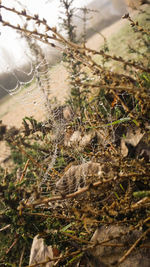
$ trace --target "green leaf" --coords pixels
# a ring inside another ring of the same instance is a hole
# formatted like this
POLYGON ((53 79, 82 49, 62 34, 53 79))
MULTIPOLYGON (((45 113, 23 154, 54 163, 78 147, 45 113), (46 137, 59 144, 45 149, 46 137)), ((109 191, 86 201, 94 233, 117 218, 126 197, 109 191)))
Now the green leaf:
POLYGON ((135 119, 133 120, 132 121, 136 124, 134 125, 139 126, 139 124, 135 119))
POLYGON ((126 118, 122 118, 113 122, 106 124, 106 126, 109 126, 114 125, 128 121, 129 121, 132 119, 128 117, 126 118))
POLYGON ((73 224, 76 224, 73 222, 67 225, 61 229, 62 232, 66 232, 66 230, 70 228, 73 224))
POLYGON ((119 196, 118 196, 117 192, 114 192, 115 195, 118 200, 120 200, 119 196))
POLYGON ((81 258, 83 256, 83 252, 81 253, 80 253, 74 257, 69 261, 67 265, 69 265, 75 261, 79 258, 81 258))
POLYGON ((123 184, 120 184, 120 188, 125 192, 125 190, 122 185, 123 184))

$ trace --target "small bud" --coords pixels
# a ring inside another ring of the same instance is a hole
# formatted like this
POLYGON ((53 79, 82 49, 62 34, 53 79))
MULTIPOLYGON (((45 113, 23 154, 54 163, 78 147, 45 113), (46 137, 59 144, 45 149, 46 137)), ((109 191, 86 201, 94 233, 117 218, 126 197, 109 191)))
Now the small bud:
POLYGON ((47 23, 46 19, 43 18, 43 23, 47 23))
POLYGON ((21 13, 24 15, 26 15, 26 10, 24 9, 21 13))
POLYGON ((8 26, 10 24, 7 22, 3 22, 3 26, 8 26))
POLYGON ((52 27, 52 29, 51 30, 56 33, 57 32, 57 28, 56 27, 52 27))
POLYGON ((56 39, 56 35, 54 34, 52 34, 52 36, 55 40, 56 39))
POLYGON ((129 18, 129 13, 127 13, 121 17, 123 18, 121 19, 125 19, 129 18))
POLYGON ((46 32, 50 30, 50 29, 47 25, 46 28, 45 32, 46 30, 46 32))
POLYGON ((38 14, 35 14, 34 17, 35 19, 39 19, 39 18, 38 14))
POLYGON ((37 29, 36 29, 32 32, 35 34, 37 34, 37 29))

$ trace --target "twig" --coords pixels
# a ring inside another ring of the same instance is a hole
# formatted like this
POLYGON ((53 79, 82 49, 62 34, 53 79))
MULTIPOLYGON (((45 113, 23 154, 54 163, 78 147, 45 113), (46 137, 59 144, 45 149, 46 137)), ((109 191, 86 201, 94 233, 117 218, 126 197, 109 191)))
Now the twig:
POLYGON ((18 182, 19 183, 23 181, 21 180, 23 180, 28 166, 30 161, 30 159, 28 159, 25 165, 24 169, 20 178, 18 182))
MULTIPOLYGON (((18 147, 18 148, 21 152, 22 153, 27 156, 30 161, 37 166, 37 167, 45 172, 48 170, 44 167, 43 166, 43 165, 36 161, 31 155, 27 153, 25 149, 15 141, 13 140, 11 140, 12 144, 18 147)), ((52 168, 53 172, 58 176, 59 176, 59 174, 56 170, 52 168)))
POLYGON ((23 258, 25 250, 25 246, 24 246, 22 251, 19 263, 19 267, 23 266, 22 265, 23 258))
MULTIPOLYGON (((41 39, 39 40, 50 45, 54 47, 57 46, 53 43, 49 43, 48 39, 51 39, 57 41, 62 44, 68 46, 66 47, 71 47, 71 49, 76 51, 77 52, 81 53, 81 56, 85 55, 85 51, 94 55, 96 54, 100 54, 106 58, 111 58, 118 61, 122 62, 127 65, 131 65, 131 63, 127 62, 125 62, 122 58, 118 58, 114 56, 107 55, 102 51, 98 52, 94 50, 90 49, 86 47, 83 47, 67 40, 59 33, 58 33, 56 28, 52 27, 50 27, 45 19, 41 20, 39 19, 38 15, 34 15, 34 16, 27 15, 26 11, 24 9, 21 13, 15 9, 8 8, 0 4, 0 8, 3 8, 15 13, 19 15, 20 16, 25 16, 27 21, 28 20, 34 20, 36 24, 40 25, 41 24, 45 25, 46 30, 45 28, 46 34, 39 33, 36 29, 32 31, 18 25, 17 26, 13 25, 8 22, 3 20, 1 15, 0 20, 3 24, 3 26, 7 26, 17 30, 25 33, 34 38, 37 37, 41 39), (50 31, 53 33, 51 36, 46 33, 50 31)), ((126 75, 120 74, 122 75, 117 75, 121 77, 120 78, 126 79, 130 81, 134 82, 134 79, 126 75)), ((146 69, 142 67, 137 66, 133 62, 132 67, 134 64, 134 67, 142 69, 144 71, 150 72, 150 69, 146 69)), ((109 71, 107 71, 107 76, 108 74, 111 76, 116 74, 109 71)), ((89 55, 86 55, 87 60, 88 59, 89 55)), ((100 65, 99 67, 97 66, 98 69, 101 69, 100 65)), ((81 58, 81 63, 82 61, 82 57, 81 58)))
POLYGON ((150 31, 140 26, 139 27, 138 21, 134 22, 129 15, 129 13, 128 13, 123 16, 121 17, 124 19, 128 19, 128 20, 130 23, 131 27, 135 27, 139 32, 146 33, 148 35, 150 35, 150 31))
POLYGON ((99 51, 99 52, 92 49, 88 48, 85 47, 85 51, 86 50, 89 52, 93 53, 95 55, 100 55, 107 59, 111 59, 115 61, 117 61, 124 64, 125 65, 132 67, 134 67, 136 69, 148 72, 150 72, 150 68, 146 68, 142 66, 141 67, 138 63, 134 62, 125 61, 120 55, 120 57, 114 56, 116 55, 111 56, 111 55, 105 53, 103 50, 99 51))
MULTIPOLYGON (((101 135, 103 136, 104 140, 107 140, 107 142, 110 146, 113 151, 117 154, 117 151, 112 143, 111 141, 110 143, 108 136, 104 135, 101 131, 101 135)), ((94 127, 92 126, 95 126, 91 123, 93 122, 89 119, 87 114, 85 110, 84 112, 85 116, 88 122, 93 129, 94 127)))
MULTIPOLYGON (((59 196, 48 198, 42 198, 37 200, 30 204, 26 203, 22 203, 22 209, 25 208, 32 208, 39 205, 43 204, 47 204, 49 202, 54 202, 58 200, 63 200, 77 197, 78 195, 82 194, 87 191, 90 190, 90 186, 87 186, 73 193, 63 196, 59 196)), ((126 175, 120 175, 117 177, 104 180, 96 182, 92 184, 92 187, 95 188, 101 185, 108 184, 114 181, 121 179, 128 179, 133 176, 139 177, 143 177, 143 173, 130 173, 126 175)), ((17 208, 20 209, 20 207, 17 208)))
POLYGON ((130 91, 136 93, 139 89, 143 90, 142 89, 144 90, 144 88, 141 88, 134 86, 129 87, 131 86, 124 87, 126 86, 119 86, 113 85, 115 86, 111 85, 112 86, 108 85, 107 85, 103 83, 99 83, 101 82, 93 83, 85 82, 80 84, 84 87, 87 87, 100 88, 100 87, 108 90, 114 90, 118 92, 119 91, 121 91, 126 90, 130 92, 130 91))
POLYGON ((16 238, 12 244, 6 252, 7 255, 10 251, 16 244, 19 239, 20 238, 16 238))
POLYGON ((71 238, 72 239, 77 241, 81 243, 90 244, 95 244, 91 241, 83 240, 84 239, 79 238, 76 236, 74 236, 66 232, 62 232, 62 234, 71 238))
POLYGON ((9 224, 0 229, 0 233, 1 232, 7 229, 12 225, 9 224))
POLYGON ((54 259, 49 259, 45 261, 40 262, 26 266, 27 267, 35 267, 39 265, 42 265, 43 263, 43 265, 50 262, 58 260, 62 260, 67 258, 71 256, 74 256, 82 252, 82 250, 80 250, 70 253, 66 253, 66 255, 58 257, 52 258, 54 259))
POLYGON ((116 94, 113 90, 113 93, 116 99, 120 102, 122 106, 125 111, 126 112, 127 112, 129 116, 133 119, 135 118, 133 114, 131 112, 127 106, 119 96, 120 95, 116 94))
POLYGON ((150 228, 148 228, 136 241, 131 247, 123 256, 123 258, 122 256, 118 262, 117 266, 119 266, 119 264, 123 262, 127 257, 127 255, 128 257, 130 253, 131 255, 131 253, 141 240, 142 238, 146 236, 149 231, 150 233, 150 228))
POLYGON ((145 197, 139 201, 138 202, 133 204, 132 206, 131 204, 131 209, 135 209, 143 207, 144 204, 150 204, 150 197, 145 197))

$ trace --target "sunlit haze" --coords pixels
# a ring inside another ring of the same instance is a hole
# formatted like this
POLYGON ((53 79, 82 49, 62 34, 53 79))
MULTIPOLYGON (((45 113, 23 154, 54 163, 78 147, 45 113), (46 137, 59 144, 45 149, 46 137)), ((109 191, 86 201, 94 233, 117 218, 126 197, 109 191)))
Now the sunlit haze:
MULTIPOLYGON (((26 60, 25 53, 25 44, 23 40, 21 40, 20 36, 15 33, 15 31, 7 27, 4 27, 0 25, 0 59, 1 57, 0 66, 0 72, 3 71, 11 69, 15 65, 19 66, 20 65, 24 64, 26 60)), ((25 8, 32 14, 39 14, 39 17, 42 18, 44 17, 48 22, 50 26, 58 25, 58 20, 60 8, 60 1, 58 0, 24 0, 18 1, 12 0, 10 1, 6 0, 2 0, 2 4, 8 7, 15 7, 16 9, 21 10, 25 8), (20 2, 21 4, 18 3, 20 2)), ((16 15, 4 10, 2 10, 2 15, 6 21, 9 21, 16 25, 21 22, 20 21, 20 20, 16 15)), ((74 0, 74 6, 77 7, 81 7, 86 5, 92 1, 93 0, 74 0)))

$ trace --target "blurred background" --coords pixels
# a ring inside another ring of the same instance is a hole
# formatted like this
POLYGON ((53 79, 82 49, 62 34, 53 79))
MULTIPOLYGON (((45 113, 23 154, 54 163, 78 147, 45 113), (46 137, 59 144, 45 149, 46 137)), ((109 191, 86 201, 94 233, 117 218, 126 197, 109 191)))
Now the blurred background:
MULTIPOLYGON (((8 94, 18 86, 18 83, 23 84, 32 80, 33 76, 32 56, 28 45, 24 37, 7 27, 0 26, 0 59, 1 57, 0 66, 0 97, 1 99, 8 94)), ((121 18, 121 17, 126 11, 126 6, 124 0, 82 0, 84 1, 74 0, 73 3, 74 11, 73 24, 75 25, 76 35, 78 42, 82 43, 82 37, 84 25, 83 14, 83 9, 86 8, 89 10, 86 15, 86 38, 87 40, 96 33, 100 33, 101 30, 110 25, 121 18)), ((3 0, 2 4, 8 7, 13 7, 18 10, 22 10, 25 8, 29 14, 39 14, 40 18, 45 18, 50 26, 56 26, 59 31, 65 34, 61 26, 61 20, 64 10, 59 0, 37 0, 39 1, 31 0, 21 0, 23 1, 13 0, 9 1, 3 0)), ((47 59, 48 64, 52 65, 60 60, 60 53, 54 49, 46 45, 40 44, 47 59)), ((9 11, 2 9, 1 14, 4 19, 16 25, 18 24, 25 24, 25 21, 9 11)))

